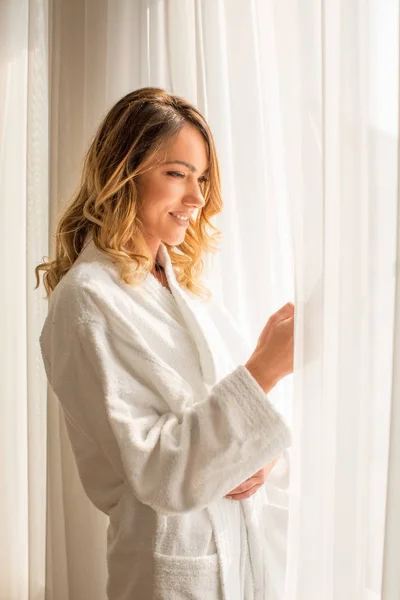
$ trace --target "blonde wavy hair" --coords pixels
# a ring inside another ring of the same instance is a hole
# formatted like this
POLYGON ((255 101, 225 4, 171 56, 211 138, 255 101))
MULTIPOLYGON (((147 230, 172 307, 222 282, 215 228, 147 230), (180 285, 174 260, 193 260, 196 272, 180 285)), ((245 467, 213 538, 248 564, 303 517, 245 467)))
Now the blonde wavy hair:
POLYGON ((85 157, 79 187, 59 218, 55 236, 55 259, 39 264, 35 269, 37 283, 35 289, 40 285, 40 271, 44 271, 43 281, 48 297, 72 266, 82 250, 87 233, 91 233, 96 247, 109 256, 119 269, 120 276, 127 284, 136 286, 153 267, 153 258, 143 236, 143 225, 139 217, 140 203, 137 187, 137 177, 146 170, 179 132, 185 124, 191 125, 201 133, 206 143, 209 165, 208 181, 203 183, 204 206, 198 212, 196 220, 190 222, 183 242, 177 246, 165 245, 177 274, 177 280, 181 286, 204 299, 208 299, 212 295, 200 279, 204 267, 203 258, 204 253, 216 253, 221 233, 209 220, 223 208, 220 187, 220 173, 213 136, 204 118, 198 110, 183 98, 170 94, 161 88, 145 87, 127 94, 112 107, 101 123, 92 141, 85 157))

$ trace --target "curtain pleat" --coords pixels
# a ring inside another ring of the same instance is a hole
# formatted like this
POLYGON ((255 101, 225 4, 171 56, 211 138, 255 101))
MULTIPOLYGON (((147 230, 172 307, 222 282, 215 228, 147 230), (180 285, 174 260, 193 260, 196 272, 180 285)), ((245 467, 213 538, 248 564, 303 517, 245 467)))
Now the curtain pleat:
POLYGON ((2 516, 0 552, 0 597, 9 600, 29 599, 40 600, 45 598, 46 467, 46 380, 41 361, 38 338, 47 310, 43 292, 33 293, 35 283, 34 268, 42 259, 48 245, 48 158, 49 154, 48 133, 48 3, 44 0, 20 0, 0 3, 0 245, 4 267, 1 280, 0 307, 0 344, 1 350, 0 371, 1 391, 0 414, 0 466, 2 489, 0 496, 0 509, 2 516))
MULTIPOLYGON (((397 147, 397 221, 396 236, 397 244, 394 262, 389 264, 387 268, 393 267, 395 282, 395 294, 393 340, 393 349, 391 391, 389 448, 385 526, 385 541, 383 549, 379 551, 379 559, 383 553, 382 594, 382 600, 389 600, 400 596, 400 571, 398 567, 398 558, 400 550, 400 514, 399 510, 400 502, 400 372, 400 240, 400 147, 398 140, 397 147)), ((399 11, 397 15, 393 14, 393 22, 396 29, 400 31, 399 11), (397 16, 397 24, 394 17, 397 16)), ((400 105, 399 101, 397 111, 397 127, 399 123, 400 105)), ((400 50, 395 55, 399 61, 400 50)), ((381 476, 382 483, 385 478, 381 476)))
MULTIPOLYGON (((297 312, 293 412, 294 436, 288 538, 288 563, 285 600, 393 598, 391 594, 382 596, 382 555, 385 543, 386 486, 394 353, 393 334, 396 278, 395 273, 398 207, 397 190, 398 168, 398 2, 325 2, 281 2, 275 13, 282 110, 289 116, 284 121, 285 148, 294 243, 297 312)), ((392 582, 396 575, 392 568, 388 580, 392 582)))

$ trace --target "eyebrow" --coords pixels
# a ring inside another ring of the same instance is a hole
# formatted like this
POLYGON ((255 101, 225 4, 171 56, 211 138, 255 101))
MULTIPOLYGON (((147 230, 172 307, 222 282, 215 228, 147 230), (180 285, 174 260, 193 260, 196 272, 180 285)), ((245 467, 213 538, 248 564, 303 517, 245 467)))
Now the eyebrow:
MULTIPOLYGON (((178 160, 174 160, 170 161, 167 161, 162 164, 181 164, 187 167, 190 171, 194 173, 198 171, 197 170, 195 166, 191 164, 184 161, 178 160)), ((207 169, 203 172, 206 173, 209 169, 209 167, 207 167, 207 169)))

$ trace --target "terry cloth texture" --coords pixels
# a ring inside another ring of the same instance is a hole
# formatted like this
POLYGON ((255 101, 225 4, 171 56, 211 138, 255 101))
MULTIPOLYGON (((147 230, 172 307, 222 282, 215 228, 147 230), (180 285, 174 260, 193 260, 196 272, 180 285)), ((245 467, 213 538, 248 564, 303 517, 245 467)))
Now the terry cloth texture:
POLYGON ((282 595, 286 547, 286 492, 289 470, 287 449, 292 441, 288 426, 244 365, 251 352, 226 309, 214 299, 205 302, 180 287, 167 250, 162 243, 157 258, 165 269, 171 293, 150 274, 137 288, 123 282, 114 263, 89 240, 75 264, 54 290, 40 340, 47 377, 61 405, 82 483, 91 502, 110 517, 107 538, 108 583, 107 590, 109 600, 278 600, 282 595), (265 485, 246 501, 227 500, 224 496, 277 456, 282 456, 265 485))

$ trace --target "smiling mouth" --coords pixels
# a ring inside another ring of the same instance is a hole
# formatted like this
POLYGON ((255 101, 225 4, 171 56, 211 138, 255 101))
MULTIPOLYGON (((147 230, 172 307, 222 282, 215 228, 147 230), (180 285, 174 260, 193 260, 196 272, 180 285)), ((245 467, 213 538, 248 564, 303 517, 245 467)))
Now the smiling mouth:
POLYGON ((185 215, 180 215, 176 213, 170 213, 172 212, 168 213, 174 218, 182 222, 183 223, 188 223, 190 219, 190 215, 189 214, 185 215))

